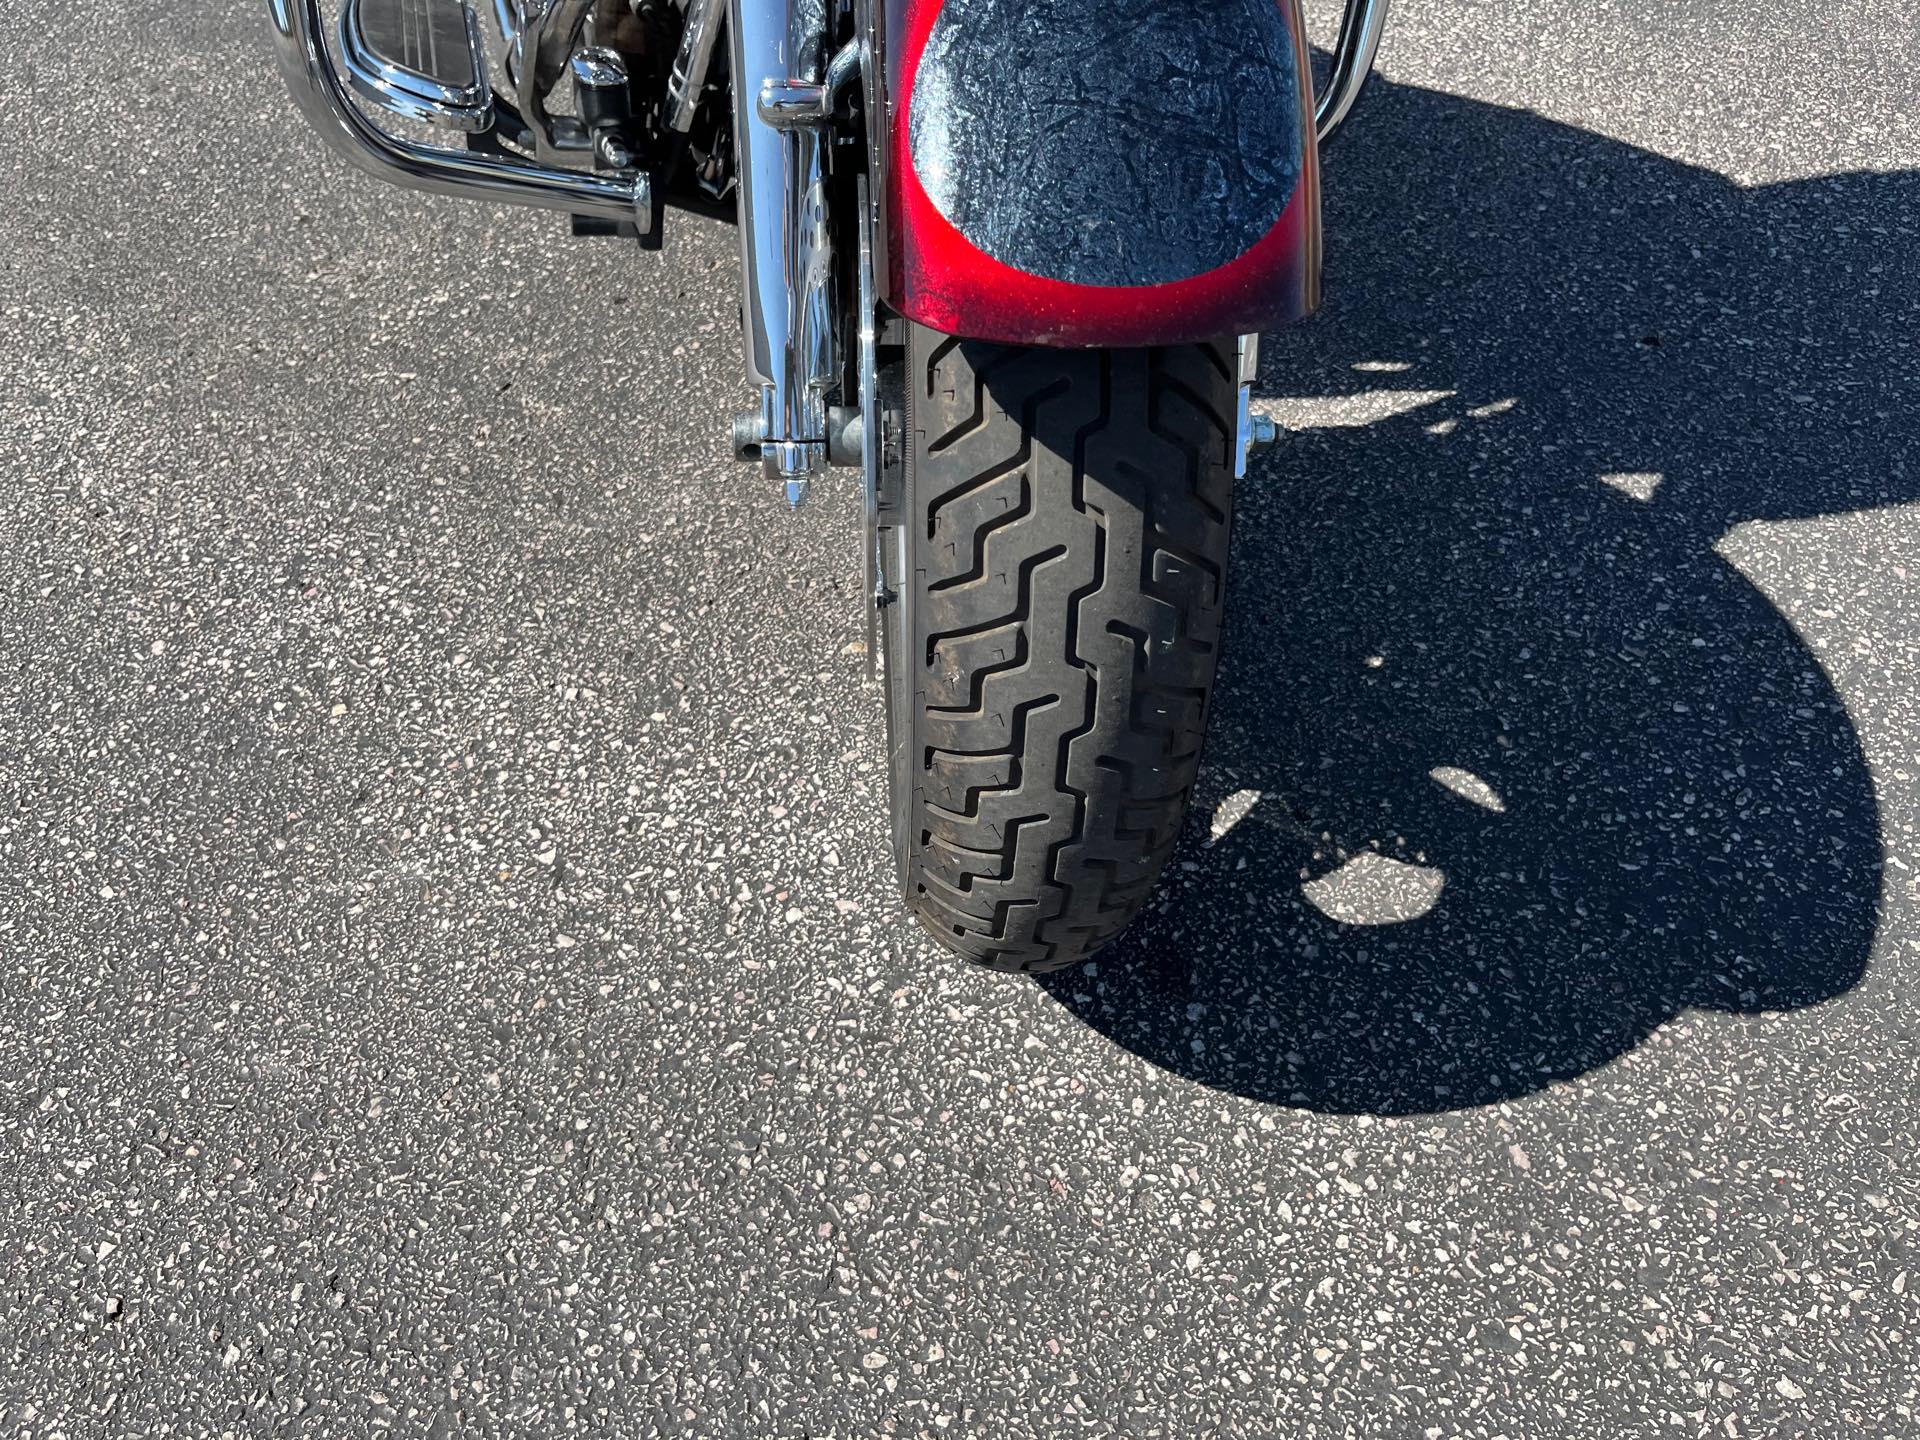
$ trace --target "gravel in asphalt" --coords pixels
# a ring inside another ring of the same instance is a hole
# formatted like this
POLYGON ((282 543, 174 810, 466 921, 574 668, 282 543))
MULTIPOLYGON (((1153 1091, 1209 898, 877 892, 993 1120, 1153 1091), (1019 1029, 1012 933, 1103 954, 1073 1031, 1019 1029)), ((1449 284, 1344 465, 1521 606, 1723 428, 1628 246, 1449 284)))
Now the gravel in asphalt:
POLYGON ((730 230, 676 218, 663 255, 565 239, 555 220, 383 190, 322 156, 278 89, 256 5, 14 8, 0 67, 0 646, 0 1411, 19 1434, 1522 1436, 1916 1435, 1920 900, 1920 145, 1913 18, 1882 6, 1398 2, 1378 80, 1326 160, 1327 309, 1266 348, 1261 402, 1295 429, 1242 490, 1229 649, 1199 805, 1156 907, 1099 962, 1037 984, 963 970, 904 924, 890 885, 878 693, 862 684, 857 497, 832 483, 801 513, 724 455, 724 419, 741 401, 730 230))

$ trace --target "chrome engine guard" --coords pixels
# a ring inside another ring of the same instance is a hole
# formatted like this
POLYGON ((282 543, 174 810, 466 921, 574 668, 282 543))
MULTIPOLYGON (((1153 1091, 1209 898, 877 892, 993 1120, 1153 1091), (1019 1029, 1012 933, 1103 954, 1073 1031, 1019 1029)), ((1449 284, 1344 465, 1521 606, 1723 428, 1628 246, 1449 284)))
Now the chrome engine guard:
POLYGON ((278 65, 300 110, 329 146, 365 173, 415 190, 530 206, 632 224, 643 234, 651 232, 654 211, 650 181, 644 173, 616 174, 567 170, 532 161, 422 145, 392 135, 368 119, 350 100, 323 41, 325 23, 317 0, 269 0, 278 65))

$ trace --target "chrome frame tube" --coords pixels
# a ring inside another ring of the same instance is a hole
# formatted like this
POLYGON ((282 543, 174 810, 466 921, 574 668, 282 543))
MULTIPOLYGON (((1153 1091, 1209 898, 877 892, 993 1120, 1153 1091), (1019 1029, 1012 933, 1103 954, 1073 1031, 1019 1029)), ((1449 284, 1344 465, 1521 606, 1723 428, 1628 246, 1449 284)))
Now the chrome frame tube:
POLYGON ((584 128, 575 117, 550 115, 545 99, 564 72, 570 55, 577 49, 593 0, 531 0, 521 8, 520 24, 513 41, 508 71, 513 82, 517 108, 532 132, 536 158, 546 164, 562 164, 569 155, 584 153, 591 145, 584 128))
POLYGON ((821 124, 772 124, 762 91, 778 97, 796 83, 818 89, 824 74, 824 15, 819 0, 729 0, 729 11, 746 363, 750 378, 762 388, 761 453, 769 474, 788 483, 789 499, 797 503, 810 477, 827 468, 826 392, 837 383, 832 251, 825 195, 824 136, 821 124))
POLYGON ((691 130, 699 103, 706 86, 724 9, 724 0, 690 0, 681 45, 669 77, 666 112, 671 129, 684 134, 691 130))
POLYGON ((269 0, 278 65, 299 109, 330 147, 363 172, 398 185, 426 192, 522 205, 631 223, 646 233, 652 225, 651 191, 646 175, 590 174, 464 151, 425 146, 393 136, 367 119, 349 99, 323 42, 325 24, 317 0, 269 0))
POLYGON ((543 4, 536 1, 522 20, 521 35, 534 39, 533 76, 543 95, 551 90, 565 72, 569 58, 578 46, 582 29, 594 0, 548 0, 543 4))
POLYGON ((1390 0, 1347 0, 1333 53, 1333 62, 1327 86, 1316 102, 1315 123, 1318 143, 1324 144, 1349 115, 1374 65, 1382 37, 1390 0))

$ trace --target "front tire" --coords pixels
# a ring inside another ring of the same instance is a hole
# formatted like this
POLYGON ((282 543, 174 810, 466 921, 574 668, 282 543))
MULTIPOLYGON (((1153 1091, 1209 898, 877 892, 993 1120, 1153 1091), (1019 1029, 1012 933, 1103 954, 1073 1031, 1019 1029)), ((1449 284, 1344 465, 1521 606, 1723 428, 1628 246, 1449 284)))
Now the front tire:
POLYGON ((887 614, 894 826, 906 903, 932 936, 967 959, 996 969, 1037 972, 1078 964, 1115 937, 1141 909, 1177 841, 1195 779, 1219 650, 1231 511, 1236 377, 1234 341, 1139 350, 1065 351, 963 341, 914 327, 906 354, 907 466, 896 531, 882 538, 895 599, 887 614))

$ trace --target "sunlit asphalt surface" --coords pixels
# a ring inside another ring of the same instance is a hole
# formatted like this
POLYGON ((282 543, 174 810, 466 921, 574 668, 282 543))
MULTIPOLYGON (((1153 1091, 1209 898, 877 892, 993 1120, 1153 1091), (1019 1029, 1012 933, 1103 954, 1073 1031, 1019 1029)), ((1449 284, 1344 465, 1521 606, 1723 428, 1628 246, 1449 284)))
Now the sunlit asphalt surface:
POLYGON ((323 159, 278 90, 255 6, 15 8, 0 71, 0 874, 0 1413, 31 1434, 1161 1435, 1898 1435, 1915 1422, 1920 728, 1920 183, 1912 21, 1873 5, 1398 4, 1380 80, 1326 160, 1328 305, 1316 323, 1269 345, 1261 399, 1297 431, 1242 490, 1230 646, 1201 799, 1161 904, 1099 964, 1042 985, 963 971, 901 922, 885 853, 878 697, 861 683, 857 506, 843 478, 799 514, 723 453, 724 417, 740 403, 731 233, 679 221, 662 256, 566 240, 556 220, 405 196, 323 159))

